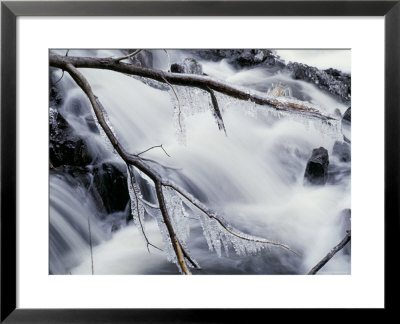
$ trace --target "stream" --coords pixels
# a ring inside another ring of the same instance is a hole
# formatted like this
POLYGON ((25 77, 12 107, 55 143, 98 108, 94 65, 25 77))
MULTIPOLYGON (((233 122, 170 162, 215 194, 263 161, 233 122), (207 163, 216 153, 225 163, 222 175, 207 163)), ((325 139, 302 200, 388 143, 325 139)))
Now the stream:
MULTIPOLYGON (((190 233, 185 243, 191 255, 201 266, 201 270, 192 269, 192 274, 305 274, 344 238, 343 210, 351 208, 351 185, 350 166, 331 154, 335 141, 343 141, 341 118, 337 116, 339 110, 342 116, 349 105, 311 83, 294 79, 287 73, 258 66, 237 69, 224 60, 216 62, 197 58, 205 74, 230 84, 264 94, 278 86, 288 89, 284 95, 310 103, 324 114, 338 118, 330 124, 300 114, 282 113, 270 108, 216 93, 226 132, 220 131, 211 110, 210 96, 205 91, 188 87, 174 86, 176 93, 167 85, 107 70, 80 69, 107 113, 109 122, 123 147, 129 152, 137 153, 162 144, 141 155, 165 166, 154 165, 163 175, 186 190, 204 204, 222 215, 226 221, 241 232, 285 244, 300 253, 300 257, 282 248, 272 246, 253 254, 237 255, 232 248, 211 252, 200 221, 201 215, 185 202, 182 215, 186 218, 182 224, 190 233), (325 147, 328 151, 330 164, 341 176, 323 186, 304 185, 304 173, 313 148, 325 147)), ((63 96, 62 104, 50 108, 50 118, 59 113, 70 124, 75 136, 84 139, 92 160, 85 167, 85 182, 75 173, 58 170, 50 170, 50 237, 49 266, 51 274, 179 274, 176 265, 168 261, 165 245, 156 220, 147 213, 144 218, 146 234, 151 243, 163 250, 147 247, 138 227, 129 221, 130 207, 128 202, 123 210, 105 212, 92 194, 93 180, 92 170, 105 163, 111 164, 126 174, 126 167, 103 133, 87 122, 94 119, 90 104, 86 96, 66 72, 57 85, 63 96)), ((320 274, 351 274, 351 255, 344 248, 320 270, 320 274)), ((169 58, 163 50, 152 50, 152 67, 167 71, 170 63, 181 63, 188 55, 186 51, 168 50, 169 58)), ((123 55, 115 50, 71 50, 68 56, 90 56, 105 57, 123 55)), ((155 204, 155 195, 145 178, 141 182, 143 198, 155 204)), ((56 80, 61 76, 61 71, 55 70, 56 80)), ((66 50, 53 50, 63 56, 66 50)))

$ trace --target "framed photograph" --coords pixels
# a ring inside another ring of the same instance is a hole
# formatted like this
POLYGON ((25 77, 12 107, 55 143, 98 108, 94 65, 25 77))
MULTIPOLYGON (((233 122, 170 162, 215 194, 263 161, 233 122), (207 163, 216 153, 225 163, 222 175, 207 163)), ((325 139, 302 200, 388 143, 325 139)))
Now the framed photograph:
POLYGON ((400 4, 396 1, 156 1, 94 2, 64 1, 31 2, 6 1, 2 2, 1 99, 1 321, 8 322, 231 322, 238 314, 264 316, 272 309, 368 309, 393 310, 394 302, 391 296, 398 280, 392 263, 397 247, 398 220, 399 32, 400 4))

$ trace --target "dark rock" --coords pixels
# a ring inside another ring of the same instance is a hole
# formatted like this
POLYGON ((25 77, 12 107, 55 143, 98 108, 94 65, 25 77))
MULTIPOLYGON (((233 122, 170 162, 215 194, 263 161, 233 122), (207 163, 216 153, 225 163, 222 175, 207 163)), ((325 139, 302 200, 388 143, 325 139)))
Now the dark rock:
POLYGON ((308 161, 305 172, 304 177, 305 183, 316 185, 323 185, 327 182, 328 176, 328 172, 327 174, 329 162, 328 152, 325 148, 321 147, 313 150, 312 155, 308 161))
POLYGON ((328 183, 331 184, 336 185, 341 183, 345 183, 350 180, 351 172, 351 164, 347 162, 351 162, 351 145, 344 141, 345 142, 335 141, 332 151, 332 156, 334 157, 328 167, 328 183), (344 162, 346 163, 339 163, 344 162))
POLYGON ((69 124, 59 112, 55 108, 50 108, 49 117, 49 129, 50 133, 49 144, 49 150, 50 164, 56 168, 64 165, 81 166, 85 166, 91 163, 92 159, 85 141, 73 134, 73 131, 69 124))
POLYGON ((176 63, 175 63, 171 65, 171 72, 176 73, 185 73, 185 70, 183 65, 176 63))
POLYGON ((320 70, 302 63, 291 62, 286 65, 273 50, 265 49, 209 49, 205 50, 192 50, 191 52, 194 56, 204 60, 215 61, 220 61, 224 59, 230 64, 237 68, 261 66, 265 67, 271 72, 275 72, 279 70, 285 70, 289 72, 295 80, 303 80, 314 84, 319 88, 328 92, 338 97, 344 102, 349 102, 351 99, 351 75, 332 68, 324 70, 320 70))
POLYGON ((96 122, 92 116, 88 116, 84 118, 86 119, 85 120, 87 125, 90 131, 96 134, 100 134, 100 132, 97 126, 96 122))
POLYGON ((64 95, 62 88, 59 85, 59 81, 61 77, 59 74, 60 69, 56 68, 50 67, 49 76, 49 103, 50 107, 56 107, 62 104, 64 95))
POLYGON ((171 72, 176 73, 197 74, 202 76, 203 72, 201 64, 197 62, 194 58, 186 58, 183 62, 182 64, 175 63, 171 65, 171 72))
POLYGON ((333 148, 332 153, 333 156, 337 156, 340 161, 345 162, 350 162, 351 160, 351 148, 349 144, 345 142, 342 142, 336 141, 334 144, 333 148))
POLYGON ((345 112, 343 115, 342 121, 343 120, 344 120, 351 123, 351 105, 345 112))
POLYGON ((109 163, 104 163, 99 166, 93 167, 93 186, 97 191, 102 199, 103 204, 105 209, 108 213, 119 211, 124 211, 129 200, 129 193, 128 191, 126 174, 113 164, 109 163))
POLYGON ((334 69, 320 70, 315 67, 312 67, 305 64, 295 62, 291 62, 286 65, 286 69, 291 73, 293 78, 299 80, 303 80, 315 84, 319 88, 341 98, 345 102, 350 101, 351 97, 351 76, 338 70, 334 69))
POLYGON ((195 55, 202 59, 213 61, 219 61, 226 58, 228 62, 238 68, 241 67, 250 67, 260 65, 271 67, 284 67, 285 65, 281 59, 276 55, 274 51, 267 49, 209 49, 205 50, 196 50, 192 51, 195 55))

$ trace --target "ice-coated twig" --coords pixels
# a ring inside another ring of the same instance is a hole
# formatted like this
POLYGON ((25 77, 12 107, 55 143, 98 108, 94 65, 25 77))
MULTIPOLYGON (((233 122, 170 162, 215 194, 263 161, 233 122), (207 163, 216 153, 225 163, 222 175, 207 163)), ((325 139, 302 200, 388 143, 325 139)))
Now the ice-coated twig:
POLYGON ((162 144, 160 145, 153 146, 137 154, 137 156, 139 156, 144 153, 150 151, 152 149, 157 148, 161 148, 168 157, 169 157, 171 156, 167 153, 162 144))
POLYGON ((159 206, 151 203, 144 199, 140 197, 138 197, 139 200, 147 206, 153 209, 158 209, 159 211, 160 207, 159 206))
POLYGON ((302 256, 297 252, 292 249, 288 246, 279 242, 276 242, 239 233, 239 232, 233 229, 220 217, 206 207, 196 199, 190 195, 184 192, 183 189, 178 188, 177 186, 167 182, 161 184, 166 187, 170 187, 178 193, 188 201, 194 206, 196 207, 206 215, 210 218, 218 222, 226 231, 232 235, 241 239, 257 243, 263 243, 267 244, 281 247, 291 252, 300 257, 302 256))
POLYGON ((129 164, 127 164, 128 176, 130 180, 131 187, 135 197, 135 205, 136 209, 137 217, 143 237, 145 238, 146 244, 146 248, 150 254, 149 245, 161 251, 163 250, 151 243, 148 239, 144 229, 144 224, 142 223, 142 219, 139 208, 139 196, 137 192, 134 184, 136 183, 134 175, 129 164))
POLYGON ((162 77, 165 83, 167 83, 172 90, 177 100, 178 104, 178 121, 179 127, 181 132, 183 132, 181 121, 182 110, 181 105, 180 99, 171 83, 163 76, 164 77, 162 77))

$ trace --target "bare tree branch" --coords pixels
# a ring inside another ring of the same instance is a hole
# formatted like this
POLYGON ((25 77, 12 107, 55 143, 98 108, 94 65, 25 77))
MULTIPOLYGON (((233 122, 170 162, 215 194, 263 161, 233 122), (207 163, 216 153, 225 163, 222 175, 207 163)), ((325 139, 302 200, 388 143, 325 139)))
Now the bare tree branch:
POLYGON ((351 239, 351 231, 347 231, 347 233, 343 240, 330 251, 320 262, 309 271, 308 275, 313 275, 317 273, 329 260, 347 244, 351 239))
POLYGON ((113 59, 115 62, 119 62, 119 61, 133 57, 138 54, 143 50, 141 49, 139 49, 133 52, 128 55, 113 59))
POLYGON ((60 78, 55 82, 54 83, 53 85, 55 85, 61 81, 64 75, 64 70, 62 70, 62 74, 60 78))
POLYGON ((247 91, 227 84, 209 77, 201 75, 169 73, 159 70, 147 68, 121 62, 111 58, 79 57, 66 57, 55 54, 51 54, 49 58, 51 66, 58 67, 64 70, 67 65, 71 65, 77 68, 90 68, 105 69, 123 73, 152 79, 164 83, 168 82, 173 85, 178 85, 182 86, 195 87, 202 89, 205 87, 240 100, 250 101, 260 105, 266 105, 279 111, 284 111, 294 113, 300 113, 311 118, 319 119, 325 121, 336 120, 335 118, 325 115, 313 108, 308 106, 307 103, 291 102, 288 99, 283 102, 276 98, 269 97, 247 91))
POLYGON ((169 217, 165 201, 165 198, 162 190, 162 186, 160 181, 156 181, 155 184, 157 197, 160 205, 160 208, 168 233, 180 267, 184 274, 191 274, 187 266, 182 248, 182 247, 177 238, 170 220, 169 217))
POLYGON ((162 185, 166 187, 170 187, 182 196, 194 206, 196 207, 206 215, 211 218, 217 221, 228 233, 241 239, 257 243, 270 244, 268 245, 278 246, 283 248, 291 252, 300 257, 302 256, 297 252, 293 250, 287 245, 281 243, 259 238, 259 239, 252 237, 248 237, 241 234, 231 229, 229 225, 222 219, 216 215, 216 213, 210 210, 194 198, 189 195, 175 185, 167 182, 163 182, 162 185))
POLYGON ((218 102, 213 90, 208 87, 206 87, 206 90, 210 93, 211 99, 212 104, 214 108, 213 113, 215 119, 216 119, 219 129, 224 131, 226 135, 226 129, 223 120, 221 112, 219 108, 218 102))
POLYGON ((162 143, 161 145, 153 146, 149 148, 144 151, 141 152, 136 155, 139 156, 144 153, 147 152, 152 149, 157 148, 158 148, 158 147, 162 149, 167 156, 170 157, 170 156, 163 147, 162 143))
MULTIPOLYGON (((138 155, 128 153, 122 146, 106 121, 103 111, 105 111, 97 97, 94 94, 89 83, 79 70, 74 66, 75 58, 70 62, 62 61, 59 65, 59 57, 57 56, 53 66, 65 69, 84 92, 88 98, 91 104, 99 124, 110 141, 115 150, 128 166, 133 166, 150 178, 154 184, 161 214, 167 229, 169 238, 173 247, 179 266, 183 274, 190 274, 185 260, 191 263, 195 267, 199 266, 191 259, 189 255, 182 246, 177 237, 169 217, 164 195, 162 187, 170 187, 186 199, 209 217, 215 220, 229 233, 241 239, 251 241, 257 243, 261 243, 279 246, 292 252, 297 255, 299 254, 284 244, 267 240, 250 237, 232 230, 225 222, 213 212, 209 211, 206 207, 185 192, 165 179, 147 163, 146 159, 142 158, 138 155)), ((112 65, 118 66, 123 63, 114 64, 112 65)), ((204 88, 203 83, 198 88, 204 88)))
POLYGON ((170 221, 163 194, 160 180, 161 176, 143 161, 140 157, 127 153, 125 149, 120 144, 107 123, 102 112, 102 108, 97 98, 93 93, 90 85, 84 76, 71 64, 65 65, 65 69, 72 77, 85 93, 91 103, 96 116, 100 125, 116 151, 125 162, 136 167, 150 178, 154 182, 161 212, 169 234, 170 239, 177 257, 179 266, 184 274, 188 274, 190 273, 187 267, 182 249, 170 221))

